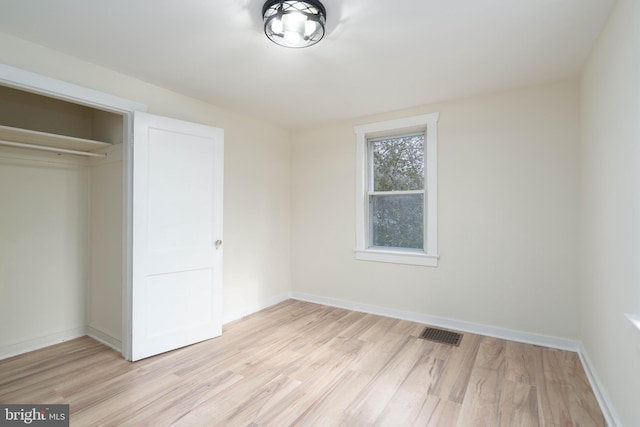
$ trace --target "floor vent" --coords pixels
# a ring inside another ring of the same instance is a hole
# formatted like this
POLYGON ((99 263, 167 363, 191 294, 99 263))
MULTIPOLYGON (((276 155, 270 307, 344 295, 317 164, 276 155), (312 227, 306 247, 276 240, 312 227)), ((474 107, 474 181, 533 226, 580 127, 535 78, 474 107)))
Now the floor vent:
POLYGON ((426 327, 420 336, 420 338, 427 340, 449 345, 459 346, 463 336, 463 334, 458 333, 431 327, 426 327))

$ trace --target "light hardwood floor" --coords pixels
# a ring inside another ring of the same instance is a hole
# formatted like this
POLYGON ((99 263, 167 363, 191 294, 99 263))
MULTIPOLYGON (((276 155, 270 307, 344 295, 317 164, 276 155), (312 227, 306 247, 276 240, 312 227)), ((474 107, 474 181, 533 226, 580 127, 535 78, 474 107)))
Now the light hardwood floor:
POLYGON ((604 426, 605 422, 578 358, 574 353, 465 333, 459 348, 418 339, 425 325, 297 301, 287 301, 240 320, 226 325, 222 337, 134 363, 125 362, 118 353, 86 337, 0 361, 0 403, 70 403, 71 426, 271 426, 308 425, 335 426, 483 426, 604 426))

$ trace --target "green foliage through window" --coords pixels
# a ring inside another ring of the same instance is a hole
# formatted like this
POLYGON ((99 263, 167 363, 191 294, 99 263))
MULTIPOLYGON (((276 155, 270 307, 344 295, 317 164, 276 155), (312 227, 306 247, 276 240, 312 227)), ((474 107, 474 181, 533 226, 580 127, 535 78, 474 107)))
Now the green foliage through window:
POLYGON ((372 228, 371 239, 372 246, 415 249, 423 249, 424 245, 423 234, 424 200, 424 194, 411 194, 407 195, 371 195, 370 211, 372 228))
POLYGON ((418 190, 424 189, 424 133, 397 137, 375 139, 370 141, 373 154, 373 191, 395 191, 418 190))

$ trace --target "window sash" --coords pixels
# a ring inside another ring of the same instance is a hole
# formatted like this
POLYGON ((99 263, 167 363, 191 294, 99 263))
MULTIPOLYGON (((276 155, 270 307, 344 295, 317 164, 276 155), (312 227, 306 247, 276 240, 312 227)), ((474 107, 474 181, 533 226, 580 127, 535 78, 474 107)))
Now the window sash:
POLYGON ((428 173, 427 168, 428 164, 427 159, 427 132, 425 131, 405 133, 395 133, 382 137, 367 138, 367 190, 365 195, 367 200, 366 207, 365 220, 367 223, 367 233, 366 237, 367 247, 371 249, 379 249, 393 251, 415 251, 427 253, 428 249, 427 245, 428 241, 427 236, 428 231, 427 226, 427 205, 428 199, 426 194, 428 173), (413 136, 423 136, 423 168, 424 172, 423 181, 423 188, 418 190, 398 190, 374 191, 374 173, 375 168, 374 159, 374 143, 394 138, 412 137, 413 136), (372 197, 379 196, 412 195, 414 194, 423 195, 422 218, 422 248, 414 248, 402 246, 380 246, 374 244, 374 228, 372 206, 372 197))

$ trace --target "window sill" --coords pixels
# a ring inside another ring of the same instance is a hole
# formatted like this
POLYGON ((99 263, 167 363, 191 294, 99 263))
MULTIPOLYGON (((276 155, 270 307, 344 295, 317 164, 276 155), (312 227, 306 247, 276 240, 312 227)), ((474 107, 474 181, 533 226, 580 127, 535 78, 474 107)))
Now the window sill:
POLYGON ((373 261, 420 266, 437 267, 439 258, 437 255, 433 255, 422 253, 368 249, 370 250, 355 250, 355 256, 357 260, 373 261))

